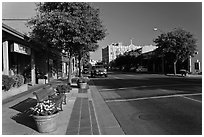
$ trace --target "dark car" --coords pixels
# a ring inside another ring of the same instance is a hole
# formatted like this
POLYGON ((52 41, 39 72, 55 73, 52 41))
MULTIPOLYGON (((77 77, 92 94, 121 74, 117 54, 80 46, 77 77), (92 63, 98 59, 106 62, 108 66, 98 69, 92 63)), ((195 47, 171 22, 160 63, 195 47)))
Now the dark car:
POLYGON ((91 77, 99 76, 103 76, 107 77, 107 70, 104 66, 100 65, 95 65, 97 66, 92 66, 91 73, 91 77))
POLYGON ((88 68, 84 68, 82 72, 84 74, 88 74, 89 73, 89 69, 88 68))
POLYGON ((181 69, 180 72, 182 76, 186 76, 188 73, 188 71, 184 69, 181 69))

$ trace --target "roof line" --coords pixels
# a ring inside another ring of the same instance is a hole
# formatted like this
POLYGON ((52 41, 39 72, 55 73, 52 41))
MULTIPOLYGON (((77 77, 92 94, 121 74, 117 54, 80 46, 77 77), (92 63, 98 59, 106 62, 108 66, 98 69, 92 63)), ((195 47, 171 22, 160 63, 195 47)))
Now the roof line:
POLYGON ((20 32, 18 32, 18 31, 3 23, 2 24, 2 29, 7 32, 11 34, 13 34, 23 39, 24 39, 24 38, 26 35, 20 32))

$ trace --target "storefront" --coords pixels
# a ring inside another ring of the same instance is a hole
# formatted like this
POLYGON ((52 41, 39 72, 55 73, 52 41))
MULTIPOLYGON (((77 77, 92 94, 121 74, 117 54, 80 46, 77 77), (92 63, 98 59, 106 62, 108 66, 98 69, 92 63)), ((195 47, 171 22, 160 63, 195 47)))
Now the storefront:
POLYGON ((2 24, 2 74, 7 75, 13 75, 18 74, 23 75, 25 79, 25 83, 30 83, 35 84, 35 68, 34 51, 31 47, 31 44, 25 39, 29 37, 27 37, 21 33, 8 26, 4 24, 2 24))
MULTIPOLYGON (((67 59, 64 59, 64 58, 60 52, 50 48, 43 48, 43 46, 37 42, 35 41, 30 40, 30 38, 10 27, 2 23, 2 74, 5 75, 12 75, 19 74, 23 75, 25 79, 25 83, 29 83, 33 85, 40 83, 46 83, 51 80, 54 79, 63 78, 61 77, 66 77, 68 73, 68 64, 67 59)), ((73 58, 72 69, 72 73, 76 70, 74 66, 75 66, 75 61, 73 58)))
POLYGON ((15 43, 10 44, 9 49, 10 50, 9 55, 9 75, 18 74, 20 74, 24 76, 25 79, 26 77, 26 83, 32 82, 31 81, 31 62, 30 64, 31 60, 31 50, 30 48, 20 44, 13 42, 15 43))
POLYGON ((61 62, 61 57, 60 53, 54 54, 53 54, 52 50, 43 49, 41 45, 39 43, 31 41, 28 37, 12 28, 2 23, 2 74, 5 75, 12 75, 19 74, 23 75, 25 79, 25 83, 30 83, 33 85, 37 84, 39 79, 41 78, 45 78, 44 76, 55 79, 55 78, 60 77, 57 75, 61 68, 62 69, 59 62, 61 62))

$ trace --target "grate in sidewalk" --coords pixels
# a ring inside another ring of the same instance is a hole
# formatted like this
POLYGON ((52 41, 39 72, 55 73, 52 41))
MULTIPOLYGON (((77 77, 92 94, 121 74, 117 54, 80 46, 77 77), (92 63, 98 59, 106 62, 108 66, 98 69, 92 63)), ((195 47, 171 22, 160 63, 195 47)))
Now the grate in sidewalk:
POLYGON ((88 84, 87 87, 84 89, 79 88, 78 93, 87 93, 89 88, 88 84))
POLYGON ((93 135, 99 134, 98 128, 94 111, 92 101, 89 101, 88 98, 77 98, 75 102, 71 116, 67 129, 66 134, 69 135, 93 135))

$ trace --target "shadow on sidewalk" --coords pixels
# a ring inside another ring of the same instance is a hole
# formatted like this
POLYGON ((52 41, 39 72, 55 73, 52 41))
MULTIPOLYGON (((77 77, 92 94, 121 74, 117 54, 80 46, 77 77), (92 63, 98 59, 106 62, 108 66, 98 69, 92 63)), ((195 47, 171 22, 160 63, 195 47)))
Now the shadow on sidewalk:
POLYGON ((24 100, 17 104, 14 104, 16 105, 10 107, 10 109, 13 109, 18 111, 21 112, 11 117, 11 119, 15 120, 18 123, 28 127, 37 131, 37 128, 34 120, 31 115, 31 112, 29 110, 30 107, 34 107, 36 105, 37 101, 37 100, 32 98, 28 98, 24 100))

